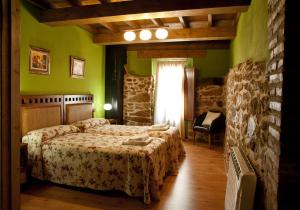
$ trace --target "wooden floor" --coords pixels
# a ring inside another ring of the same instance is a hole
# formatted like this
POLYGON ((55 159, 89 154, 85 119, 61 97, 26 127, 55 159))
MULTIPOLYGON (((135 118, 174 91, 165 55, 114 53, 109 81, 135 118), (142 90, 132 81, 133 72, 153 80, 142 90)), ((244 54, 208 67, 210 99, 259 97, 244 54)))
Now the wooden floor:
POLYGON ((167 178, 161 193, 161 200, 148 205, 143 204, 142 199, 135 198, 131 198, 122 193, 110 192, 102 192, 85 190, 74 188, 65 187, 48 183, 36 183, 27 188, 21 195, 21 210, 113 210, 121 209, 124 210, 137 210, 141 209, 158 210, 219 210, 224 209, 224 202, 226 183, 226 176, 224 172, 223 152, 221 148, 208 149, 207 145, 201 144, 194 145, 190 143, 185 143, 187 154, 180 167, 178 176, 171 176, 167 178))

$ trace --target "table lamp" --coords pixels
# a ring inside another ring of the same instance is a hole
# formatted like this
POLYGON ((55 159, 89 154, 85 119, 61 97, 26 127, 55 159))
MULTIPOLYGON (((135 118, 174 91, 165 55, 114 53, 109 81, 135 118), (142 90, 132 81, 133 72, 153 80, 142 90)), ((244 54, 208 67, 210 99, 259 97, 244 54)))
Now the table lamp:
POLYGON ((106 112, 106 118, 108 118, 109 120, 110 116, 110 110, 112 109, 112 105, 109 103, 105 103, 104 105, 104 109, 106 112))
POLYGON ((106 103, 105 105, 104 103, 104 110, 108 111, 112 109, 112 105, 110 103, 106 103))

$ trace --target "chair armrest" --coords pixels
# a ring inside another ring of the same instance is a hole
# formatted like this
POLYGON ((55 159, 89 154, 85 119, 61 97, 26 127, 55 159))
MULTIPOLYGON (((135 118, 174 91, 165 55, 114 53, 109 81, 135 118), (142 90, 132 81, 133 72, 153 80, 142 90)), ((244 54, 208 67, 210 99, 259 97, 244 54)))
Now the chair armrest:
POLYGON ((202 126, 202 122, 203 122, 205 118, 207 113, 205 112, 203 113, 196 118, 195 119, 193 125, 193 127, 198 126, 202 126))

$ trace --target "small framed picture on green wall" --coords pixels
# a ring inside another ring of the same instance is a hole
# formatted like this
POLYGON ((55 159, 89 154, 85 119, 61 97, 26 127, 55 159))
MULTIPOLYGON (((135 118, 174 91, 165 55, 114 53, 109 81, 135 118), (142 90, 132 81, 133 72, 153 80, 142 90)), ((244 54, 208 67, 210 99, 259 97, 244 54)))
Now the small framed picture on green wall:
POLYGON ((73 56, 71 56, 70 59, 70 67, 71 77, 74 78, 84 78, 85 64, 85 60, 81 58, 73 56))
POLYGON ((30 55, 29 66, 30 64, 29 71, 30 73, 39 74, 50 74, 50 51, 48 50, 36 47, 30 46, 30 55))

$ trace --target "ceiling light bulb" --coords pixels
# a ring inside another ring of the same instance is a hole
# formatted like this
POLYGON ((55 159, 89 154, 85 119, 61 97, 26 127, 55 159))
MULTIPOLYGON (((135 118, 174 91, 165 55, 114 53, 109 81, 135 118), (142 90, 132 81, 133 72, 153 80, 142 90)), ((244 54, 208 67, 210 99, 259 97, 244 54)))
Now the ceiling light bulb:
POLYGON ((152 35, 151 31, 149 30, 142 30, 140 33, 140 39, 145 41, 151 39, 152 35))
POLYGON ((158 29, 157 29, 155 33, 156 38, 161 39, 166 39, 168 36, 168 31, 166 29, 162 28, 158 29))
POLYGON ((136 39, 136 35, 135 32, 131 31, 128 31, 124 33, 124 39, 127 41, 134 41, 136 39))

